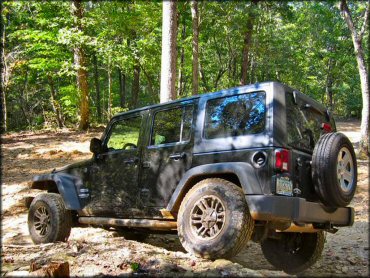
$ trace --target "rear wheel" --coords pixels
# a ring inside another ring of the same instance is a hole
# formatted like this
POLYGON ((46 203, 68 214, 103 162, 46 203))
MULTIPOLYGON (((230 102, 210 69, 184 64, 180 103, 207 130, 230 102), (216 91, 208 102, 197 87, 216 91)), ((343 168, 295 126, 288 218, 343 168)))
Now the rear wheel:
POLYGON ((321 256, 325 241, 325 233, 321 231, 316 233, 281 233, 281 238, 277 239, 271 238, 264 240, 261 244, 262 251, 266 259, 276 268, 290 274, 297 274, 312 266, 321 256))
POLYGON ((34 243, 37 244, 47 243, 59 241, 66 241, 70 234, 72 223, 72 219, 71 212, 65 208, 63 200, 59 194, 51 193, 39 194, 34 198, 30 206, 28 216, 28 226, 31 238, 34 243))
POLYGON ((178 216, 178 232, 179 238, 184 248, 189 252, 200 257, 213 259, 220 258, 230 258, 237 254, 246 244, 252 234, 254 226, 254 222, 251 216, 242 190, 234 184, 228 181, 216 178, 203 180, 194 186, 187 194, 181 204, 178 216))

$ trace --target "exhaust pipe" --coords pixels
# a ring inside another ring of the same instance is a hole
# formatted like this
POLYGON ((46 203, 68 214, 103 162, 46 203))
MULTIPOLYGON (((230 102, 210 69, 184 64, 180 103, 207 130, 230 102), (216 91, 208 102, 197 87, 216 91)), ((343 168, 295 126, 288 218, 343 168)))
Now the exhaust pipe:
POLYGON ((148 219, 119 219, 115 218, 95 217, 81 217, 77 220, 82 224, 94 225, 113 226, 119 226, 135 228, 147 228, 155 230, 177 230, 177 222, 175 221, 150 220, 148 219))

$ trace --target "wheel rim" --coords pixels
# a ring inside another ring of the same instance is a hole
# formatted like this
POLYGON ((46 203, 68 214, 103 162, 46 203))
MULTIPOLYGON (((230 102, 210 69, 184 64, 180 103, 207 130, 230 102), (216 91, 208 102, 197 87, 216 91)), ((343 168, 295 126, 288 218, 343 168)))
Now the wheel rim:
POLYGON ((34 218, 34 227, 37 234, 42 237, 46 236, 50 230, 51 226, 50 217, 50 215, 47 208, 45 206, 41 206, 35 211, 34 218))
POLYGON ((338 155, 337 164, 337 176, 340 187, 342 191, 346 193, 350 192, 353 188, 354 180, 354 174, 353 159, 351 154, 349 150, 345 147, 341 148, 338 155))
POLYGON ((219 198, 212 195, 207 195, 209 196, 204 196, 196 202, 191 211, 191 215, 190 224, 193 234, 197 237, 201 239, 211 239, 216 237, 221 232, 225 222, 225 208, 223 204, 219 198))

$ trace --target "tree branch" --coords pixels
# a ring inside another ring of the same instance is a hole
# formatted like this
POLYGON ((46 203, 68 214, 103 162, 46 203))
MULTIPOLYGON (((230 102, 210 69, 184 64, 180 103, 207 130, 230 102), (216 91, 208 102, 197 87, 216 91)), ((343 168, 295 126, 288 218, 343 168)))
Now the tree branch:
POLYGON ((343 15, 348 27, 350 30, 352 36, 355 41, 358 41, 358 35, 356 31, 356 29, 353 22, 351 14, 348 7, 347 2, 346 0, 341 0, 340 7, 340 9, 343 15))
POLYGON ((364 19, 361 29, 358 35, 360 40, 362 40, 365 30, 366 30, 367 22, 369 19, 370 10, 369 9, 370 4, 370 0, 368 0, 367 5, 365 12, 364 19))

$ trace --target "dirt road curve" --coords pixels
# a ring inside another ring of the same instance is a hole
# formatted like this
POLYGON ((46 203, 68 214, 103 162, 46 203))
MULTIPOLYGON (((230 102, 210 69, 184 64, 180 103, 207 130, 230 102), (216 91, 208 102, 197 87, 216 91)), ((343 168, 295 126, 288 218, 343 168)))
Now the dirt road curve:
MULTIPOLYGON (((48 244, 39 246, 33 245, 28 235, 26 209, 22 206, 24 197, 38 194, 28 189, 27 184, 34 175, 50 171, 55 168, 90 157, 88 147, 90 138, 100 136, 100 131, 85 133, 67 130, 57 132, 47 132, 35 133, 25 132, 5 135, 2 139, 2 212, 1 216, 2 230, 1 275, 22 276, 29 275, 30 263, 41 266, 53 261, 68 261, 70 266, 70 275, 75 276, 120 275, 124 274, 168 276, 288 276, 284 273, 275 270, 264 258, 258 244, 250 242, 247 248, 231 261, 225 260, 212 261, 199 259, 186 253, 175 235, 151 235, 143 242, 131 241, 118 236, 115 232, 91 228, 74 228, 67 243, 48 244)), ((336 234, 327 234, 325 247, 321 260, 310 269, 303 273, 304 276, 369 276, 369 227, 368 208, 369 200, 368 161, 358 160, 359 180, 356 196, 351 204, 356 210, 354 227, 340 229, 336 234)), ((337 127, 350 138, 356 146, 359 139, 359 122, 340 122, 337 127)))

